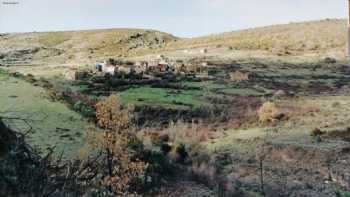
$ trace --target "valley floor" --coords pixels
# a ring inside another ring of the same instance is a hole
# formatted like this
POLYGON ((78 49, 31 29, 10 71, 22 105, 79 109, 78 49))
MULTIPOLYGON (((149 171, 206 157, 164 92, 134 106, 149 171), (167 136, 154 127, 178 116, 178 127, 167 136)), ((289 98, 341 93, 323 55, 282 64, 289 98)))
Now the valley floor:
MULTIPOLYGON (((198 142, 202 148, 199 152, 205 152, 216 166, 220 179, 209 173, 208 166, 201 167, 202 171, 197 169, 198 175, 178 183, 182 193, 171 186, 165 186, 171 196, 210 196, 217 191, 213 188, 209 189, 201 184, 210 187, 211 183, 220 181, 227 190, 227 196, 233 193, 248 196, 348 196, 350 189, 350 154, 350 68, 342 63, 309 62, 303 63, 273 63, 249 59, 225 62, 217 60, 213 63, 216 70, 213 81, 178 81, 172 82, 163 87, 148 85, 127 85, 122 88, 113 86, 104 92, 91 85, 89 79, 79 84, 64 81, 61 74, 66 66, 36 67, 8 67, 7 71, 33 75, 37 78, 44 77, 48 80, 69 87, 86 96, 106 95, 120 93, 125 103, 141 106, 155 105, 155 100, 162 107, 174 110, 193 109, 200 106, 222 106, 218 109, 227 109, 220 115, 231 119, 210 124, 203 123, 206 129, 201 130, 200 125, 198 131, 205 133, 205 139, 198 142), (279 115, 266 122, 262 121, 258 110, 267 102, 273 103, 279 115), (244 81, 233 81, 222 76, 235 71, 250 73, 249 79, 244 81)), ((3 74, 0 77, 0 107, 6 116, 21 114, 43 114, 43 118, 35 121, 36 129, 41 133, 30 133, 30 142, 42 149, 54 146, 60 151, 65 151, 69 155, 74 155, 84 142, 85 128, 90 124, 77 113, 72 111, 65 105, 56 101, 50 101, 45 89, 19 79, 3 74)), ((153 119, 164 115, 164 113, 154 113, 153 119)), ((11 123, 17 126, 24 123, 11 123)))

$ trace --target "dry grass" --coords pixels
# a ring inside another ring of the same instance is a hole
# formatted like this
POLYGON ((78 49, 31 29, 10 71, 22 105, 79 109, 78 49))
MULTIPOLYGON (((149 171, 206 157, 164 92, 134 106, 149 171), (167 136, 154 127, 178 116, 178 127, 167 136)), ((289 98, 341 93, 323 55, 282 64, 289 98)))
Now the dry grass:
POLYGON ((343 54, 347 37, 345 20, 325 20, 301 23, 295 23, 258 28, 244 30, 188 39, 180 39, 168 34, 156 31, 151 31, 139 29, 113 29, 82 31, 53 32, 37 33, 11 34, 4 39, 0 38, 0 54, 15 50, 21 50, 36 47, 42 47, 39 52, 35 53, 31 61, 46 61, 67 63, 78 62, 90 62, 111 57, 132 57, 158 53, 174 50, 197 48, 206 48, 211 49, 218 48, 227 48, 228 54, 232 49, 239 50, 248 50, 268 52, 274 55, 286 56, 291 55, 301 55, 305 53, 315 53, 326 52, 339 54, 343 54), (162 38, 166 42, 159 44, 150 44, 150 42, 154 42, 156 38, 162 38), (141 41, 132 37, 140 33, 142 37, 141 41), (63 53, 59 55, 54 54, 57 48, 63 53))
POLYGON ((190 39, 185 39, 175 43, 171 43, 168 47, 169 49, 184 48, 208 47, 225 46, 238 50, 261 50, 273 52, 274 54, 287 55, 293 53, 319 51, 332 49, 343 50, 344 46, 346 46, 346 40, 347 36, 346 31, 346 20, 323 20, 321 21, 316 21, 300 23, 293 23, 285 25, 278 25, 232 32, 190 39))
POLYGON ((298 100, 281 100, 273 102, 268 101, 263 104, 258 111, 258 116, 261 123, 272 123, 278 120, 282 120, 291 119, 294 121, 299 119, 303 119, 305 117, 309 117, 310 115, 314 115, 320 113, 320 106, 315 103, 311 102, 308 100, 300 99, 296 99, 298 100))
POLYGON ((193 124, 185 123, 180 121, 175 123, 173 122, 169 124, 168 128, 157 130, 153 128, 145 128, 139 131, 137 134, 138 139, 143 142, 145 149, 149 150, 153 150, 156 144, 161 144, 167 146, 169 149, 165 152, 168 158, 172 161, 193 161, 198 159, 196 155, 203 150, 202 143, 206 141, 210 138, 212 134, 210 128, 202 124, 198 124, 192 123, 193 124))
POLYGON ((63 52, 59 57, 59 59, 65 62, 81 62, 81 59, 86 60, 94 60, 103 59, 111 57, 118 57, 138 55, 148 53, 153 53, 157 48, 156 39, 164 39, 165 43, 170 42, 176 38, 172 35, 156 31, 137 29, 106 29, 102 30, 77 31, 55 32, 26 33, 16 34, 11 34, 5 39, 0 38, 0 54, 15 50, 31 49, 38 46, 41 50, 37 53, 33 53, 33 60, 38 60, 49 59, 54 56, 50 50, 55 49, 63 50, 63 52), (134 35, 143 34, 139 37, 134 35))
POLYGON ((277 116, 280 114, 280 110, 275 103, 269 102, 265 102, 260 108, 258 111, 258 114, 260 122, 265 123, 271 122, 275 121, 277 116))
MULTIPOLYGON (((289 106, 294 106, 293 108, 289 107, 290 114, 290 118, 291 126, 296 124, 300 125, 304 125, 307 127, 309 132, 317 128, 323 132, 331 133, 337 130, 343 130, 349 126, 350 117, 348 112, 350 111, 349 104, 349 96, 330 96, 320 97, 322 96, 315 98, 302 98, 292 102, 289 102, 289 106)), ((288 106, 288 102, 282 105, 288 106)))
POLYGON ((42 36, 39 36, 39 43, 42 44, 47 47, 54 47, 64 42, 69 40, 72 37, 68 34, 70 33, 62 32, 52 32, 48 33, 42 34, 42 36))
POLYGON ((239 71, 235 71, 235 72, 229 74, 230 76, 231 81, 238 82, 246 81, 249 80, 249 73, 244 73, 239 71))
POLYGON ((279 106, 280 109, 282 113, 286 114, 290 117, 294 116, 297 117, 301 117, 308 114, 313 113, 319 113, 320 111, 320 106, 319 106, 315 103, 313 103, 309 101, 300 99, 301 100, 291 100, 284 102, 282 102, 279 106))

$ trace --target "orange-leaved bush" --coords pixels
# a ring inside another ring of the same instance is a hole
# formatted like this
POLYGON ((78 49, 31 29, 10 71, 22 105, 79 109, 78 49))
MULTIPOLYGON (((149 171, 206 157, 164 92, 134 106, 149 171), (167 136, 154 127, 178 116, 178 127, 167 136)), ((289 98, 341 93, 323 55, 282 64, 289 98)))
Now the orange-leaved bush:
POLYGON ((120 98, 116 95, 112 95, 105 99, 106 100, 101 101, 96 104, 96 115, 98 122, 99 126, 100 126, 105 129, 115 130, 119 130, 117 131, 128 129, 132 124, 132 118, 133 118, 129 108, 127 108, 123 106, 120 98))
POLYGON ((240 82, 249 80, 249 73, 245 73, 240 71, 234 71, 236 72, 229 73, 230 77, 231 80, 236 82, 240 82))
POLYGON ((269 122, 273 122, 280 113, 280 111, 276 105, 277 104, 268 101, 263 104, 258 111, 258 114, 260 122, 265 123, 269 122))
POLYGON ((99 102, 96 106, 96 116, 100 127, 104 129, 102 132, 92 127, 89 131, 88 130, 86 139, 88 152, 95 154, 100 152, 101 156, 99 161, 100 163, 100 174, 99 185, 107 189, 112 195, 123 196, 127 196, 134 195, 138 187, 137 182, 138 184, 144 175, 147 167, 147 163, 140 161, 132 152, 129 148, 129 145, 134 139, 128 130, 132 128, 132 116, 129 110, 123 107, 118 96, 113 95, 99 102))

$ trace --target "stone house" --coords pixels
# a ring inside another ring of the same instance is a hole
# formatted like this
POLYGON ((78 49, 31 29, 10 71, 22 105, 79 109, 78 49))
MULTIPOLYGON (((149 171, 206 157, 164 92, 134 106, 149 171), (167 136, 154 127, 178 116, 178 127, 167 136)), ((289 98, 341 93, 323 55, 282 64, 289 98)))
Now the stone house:
POLYGON ((202 49, 201 48, 200 53, 205 54, 209 51, 205 48, 206 49, 202 49))
POLYGON ((102 71, 107 74, 114 75, 115 75, 115 74, 117 70, 117 66, 111 65, 107 65, 103 67, 102 71))
POLYGON ((163 61, 159 61, 158 66, 158 71, 160 72, 164 72, 168 71, 169 67, 168 61, 167 63, 165 60, 161 60, 163 61))
POLYGON ((138 62, 137 61, 134 65, 134 69, 135 73, 140 74, 144 73, 149 70, 148 62, 142 61, 138 62))
POLYGON ((80 80, 88 76, 88 72, 84 71, 81 71, 72 69, 68 69, 63 72, 64 77, 69 80, 75 81, 76 80, 80 80))
POLYGON ((173 69, 174 67, 174 72, 178 73, 185 72, 186 72, 186 68, 184 63, 178 62, 174 64, 173 69))
POLYGON ((135 71, 134 70, 133 66, 127 65, 121 65, 117 67, 117 72, 120 74, 130 74, 135 71))

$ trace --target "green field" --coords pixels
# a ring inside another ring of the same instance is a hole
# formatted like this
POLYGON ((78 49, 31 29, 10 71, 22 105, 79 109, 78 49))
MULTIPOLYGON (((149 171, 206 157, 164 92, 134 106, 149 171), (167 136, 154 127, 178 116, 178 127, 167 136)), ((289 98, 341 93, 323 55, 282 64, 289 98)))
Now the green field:
POLYGON ((199 90, 176 90, 164 88, 154 88, 147 86, 139 87, 131 88, 127 90, 121 92, 120 95, 124 103, 128 104, 137 105, 159 105, 165 107, 175 108, 182 107, 199 107, 203 105, 210 105, 204 98, 205 95, 199 90))
POLYGON ((148 86, 136 87, 131 88, 124 91, 120 92, 121 97, 125 103, 140 105, 159 105, 167 107, 180 107, 184 106, 196 108, 203 106, 209 106, 212 104, 209 100, 209 98, 217 98, 225 96, 261 96, 265 94, 264 90, 260 91, 256 90, 253 88, 248 88, 240 86, 239 83, 233 82, 219 83, 215 81, 203 81, 197 82, 183 81, 185 82, 175 83, 171 85, 180 85, 183 89, 160 88, 156 88, 148 86))
MULTIPOLYGON (((0 110, 2 116, 9 117, 16 117, 28 119, 29 125, 33 127, 28 139, 29 143, 40 148, 43 151, 50 147, 55 147, 56 153, 60 154, 63 150, 65 157, 70 157, 75 155, 83 144, 86 128, 89 124, 77 113, 72 111, 65 105, 61 103, 49 101, 43 88, 33 86, 33 85, 19 79, 8 77, 7 74, 0 70, 0 110)), ((28 126, 22 121, 13 121, 8 120, 6 121, 12 128, 23 131, 28 130, 28 126)))
POLYGON ((5 71, 0 69, 0 81, 4 81, 8 80, 9 77, 5 71))

